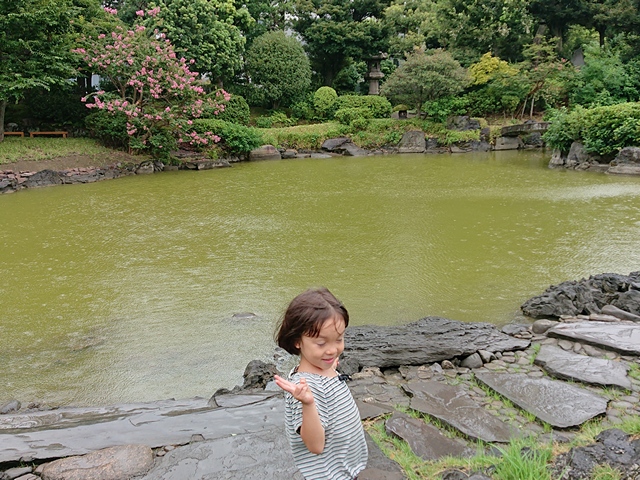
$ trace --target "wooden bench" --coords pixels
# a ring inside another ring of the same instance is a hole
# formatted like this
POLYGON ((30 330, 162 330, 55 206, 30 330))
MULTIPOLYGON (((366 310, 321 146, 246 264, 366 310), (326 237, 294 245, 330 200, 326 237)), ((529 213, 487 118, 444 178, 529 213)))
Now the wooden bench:
POLYGON ((4 135, 7 136, 15 136, 24 137, 24 132, 20 131, 21 132, 4 132, 4 135))
POLYGON ((30 132, 30 137, 34 137, 38 135, 60 135, 64 138, 68 138, 67 137, 68 132, 64 131, 33 131, 35 132, 30 132))

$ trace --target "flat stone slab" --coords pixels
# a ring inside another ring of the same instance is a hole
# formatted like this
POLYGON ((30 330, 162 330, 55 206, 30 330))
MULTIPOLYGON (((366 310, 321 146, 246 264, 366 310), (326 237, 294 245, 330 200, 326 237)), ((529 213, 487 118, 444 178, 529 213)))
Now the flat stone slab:
POLYGON ((420 419, 414 418, 399 412, 395 412, 391 418, 387 419, 385 423, 386 431, 404 440, 416 455, 427 461, 435 460, 447 456, 473 456, 476 452, 467 446, 464 442, 444 436, 435 426, 426 423, 420 419))
POLYGON ((182 401, 169 401, 89 409, 71 408, 25 414, 0 416, 0 463, 19 460, 22 456, 35 459, 45 459, 81 455, 112 446, 142 444, 154 448, 167 445, 178 445, 190 443, 192 435, 201 435, 207 440, 255 432, 283 425, 284 403, 281 395, 234 408, 209 408, 205 399, 194 399, 182 401))
POLYGON ((45 465, 41 475, 44 480, 120 480, 144 474, 151 468, 154 462, 154 455, 151 449, 146 445, 126 445, 103 449, 86 455, 63 458, 52 462, 45 465))
MULTIPOLYGON (((184 480, 188 479, 211 480, 246 480, 250 479, 271 480, 303 480, 302 476, 295 466, 286 434, 283 425, 262 431, 190 444, 171 450, 162 457, 156 459, 156 464, 146 475, 137 477, 136 480, 184 480)), ((359 478, 395 479, 399 480, 404 478, 398 465, 384 455, 370 437, 366 435, 369 454, 367 469, 360 474, 359 478)))
POLYGON ((469 323, 451 320, 439 317, 427 317, 415 322, 398 326, 355 326, 346 330, 344 355, 345 361, 341 363, 341 370, 348 374, 356 373, 359 367, 373 366, 381 368, 428 364, 459 357, 468 356, 480 350, 485 350, 490 352, 520 350, 527 348, 531 342, 527 340, 517 339, 500 332, 495 326, 487 323, 469 323))
POLYGON ((591 322, 564 323, 557 325, 546 332, 548 336, 560 338, 565 338, 585 343, 624 354, 640 356, 640 325, 636 324, 625 324, 627 323, 614 324, 607 322, 591 322))
POLYGON ((406 389, 413 394, 410 405, 413 409, 437 418, 460 431, 472 439, 481 440, 488 442, 497 442, 506 443, 518 433, 496 416, 489 413, 472 399, 462 388, 445 384, 440 382, 428 380, 413 380, 407 384, 406 389))
POLYGON ((552 376, 562 379, 566 379, 604 386, 615 386, 626 389, 631 389, 632 383, 627 376, 628 368, 625 364, 606 359, 602 359, 574 353, 552 345, 543 345, 535 359, 535 364, 539 365, 552 376))
POLYGON ((523 374, 484 372, 477 372, 476 379, 512 401, 516 405, 534 415, 539 419, 557 428, 566 428, 580 425, 592 418, 605 413, 607 406, 607 399, 576 386, 547 378, 533 378, 523 374))

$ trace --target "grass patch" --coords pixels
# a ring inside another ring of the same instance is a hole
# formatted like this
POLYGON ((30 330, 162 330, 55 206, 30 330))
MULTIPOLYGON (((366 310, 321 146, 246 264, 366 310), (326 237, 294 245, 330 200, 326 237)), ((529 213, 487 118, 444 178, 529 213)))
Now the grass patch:
POLYGON ((501 480, 551 480, 551 475, 548 466, 552 458, 552 450, 551 445, 545 444, 538 445, 533 439, 518 439, 512 441, 506 448, 497 447, 502 454, 501 460, 495 466, 495 477, 501 480))
POLYGON ((532 354, 530 360, 530 365, 533 365, 541 348, 541 344, 539 343, 536 343, 532 344, 531 349, 532 354))
POLYGON ((628 375, 632 378, 637 379, 635 380, 640 380, 640 365, 636 363, 631 363, 629 368, 628 375))
POLYGON ((97 156, 106 155, 114 151, 106 147, 101 146, 96 140, 85 138, 47 138, 39 137, 35 138, 5 137, 4 141, 0 143, 0 165, 11 163, 18 161, 40 161, 60 157, 65 157, 77 155, 92 156, 97 156))
POLYGON ((603 465, 597 465, 591 473, 591 480, 621 480, 622 476, 621 472, 617 469, 610 466, 610 465, 605 464, 603 465))

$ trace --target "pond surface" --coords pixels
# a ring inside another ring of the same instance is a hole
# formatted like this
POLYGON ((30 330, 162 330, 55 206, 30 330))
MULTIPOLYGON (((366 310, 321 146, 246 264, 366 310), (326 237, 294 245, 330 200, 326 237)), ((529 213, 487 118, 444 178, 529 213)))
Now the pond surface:
POLYGON ((472 322, 508 323, 519 315, 519 305, 552 284, 605 272, 627 273, 640 269, 640 178, 546 169, 549 154, 533 151, 454 155, 425 155, 293 160, 239 164, 232 168, 197 172, 171 172, 84 185, 39 189, 0 196, 0 402, 13 398, 53 405, 93 405, 210 395, 218 388, 241 384, 244 368, 251 359, 269 360, 273 354, 272 334, 278 318, 292 297, 307 287, 325 285, 344 301, 352 316, 352 324, 396 325, 431 315, 472 322), (233 317, 245 311, 257 315, 251 318, 233 317))

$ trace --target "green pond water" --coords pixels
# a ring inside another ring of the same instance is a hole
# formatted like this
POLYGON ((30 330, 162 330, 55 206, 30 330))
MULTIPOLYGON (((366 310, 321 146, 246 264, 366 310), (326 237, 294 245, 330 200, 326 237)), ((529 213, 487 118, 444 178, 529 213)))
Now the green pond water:
POLYGON ((519 305, 552 284, 605 272, 627 273, 640 269, 640 178, 546 169, 549 153, 534 151, 455 155, 417 155, 293 160, 237 164, 233 168, 195 172, 172 172, 83 185, 46 188, 0 196, 0 402, 13 398, 53 405, 94 405, 211 395, 218 388, 241 384, 244 368, 251 359, 271 360, 274 350, 272 335, 278 318, 292 297, 307 287, 325 285, 341 298, 351 313, 352 324, 396 325, 432 315, 471 322, 509 323, 519 316, 519 305), (233 318, 244 311, 256 314, 253 318, 233 318))

